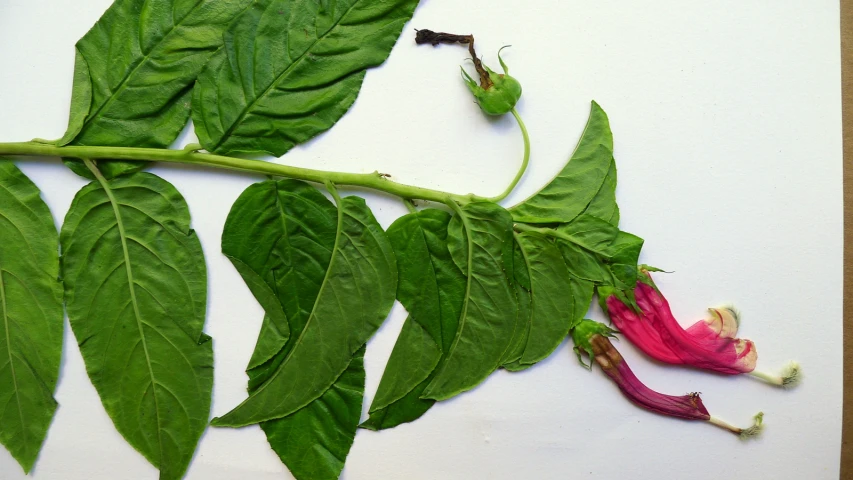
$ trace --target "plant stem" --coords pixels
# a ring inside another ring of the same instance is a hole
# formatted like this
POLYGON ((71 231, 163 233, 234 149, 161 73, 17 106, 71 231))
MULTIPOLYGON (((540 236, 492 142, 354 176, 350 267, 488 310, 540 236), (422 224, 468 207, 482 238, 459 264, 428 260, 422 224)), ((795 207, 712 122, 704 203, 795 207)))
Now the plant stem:
POLYGON ((29 142, 0 143, 0 155, 65 157, 95 160, 139 160, 201 165, 238 171, 293 178, 323 184, 330 182, 339 185, 365 187, 389 193, 407 199, 418 199, 443 203, 454 201, 464 204, 473 201, 484 201, 490 199, 472 194, 462 195, 397 183, 389 180, 378 172, 364 174, 326 171, 284 165, 258 160, 253 160, 185 150, 148 148, 91 146, 65 146, 61 147, 45 143, 29 142))
POLYGON ((413 202, 409 199, 403 199, 403 202, 407 209, 408 209, 409 213, 417 213, 417 210, 413 202))
POLYGON ((529 135, 525 125, 521 117, 514 107, 511 112, 518 124, 522 134, 524 145, 523 161, 515 177, 508 187, 499 195, 494 197, 490 197, 488 200, 496 203, 507 197, 515 188, 524 174, 529 163, 530 153, 530 144, 529 135))

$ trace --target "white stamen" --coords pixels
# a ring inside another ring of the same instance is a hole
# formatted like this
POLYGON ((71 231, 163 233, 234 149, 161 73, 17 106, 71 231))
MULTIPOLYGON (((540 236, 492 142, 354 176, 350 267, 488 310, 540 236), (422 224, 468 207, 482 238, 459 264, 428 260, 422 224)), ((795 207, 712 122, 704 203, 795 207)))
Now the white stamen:
POLYGON ((758 436, 762 432, 763 428, 763 412, 760 412, 754 416, 754 422, 752 426, 748 428, 743 430, 738 436, 743 440, 758 436))
POLYGON ((802 375, 800 367, 798 363, 792 361, 783 369, 780 375, 775 375, 759 371, 753 371, 748 373, 753 377, 758 378, 770 384, 786 388, 792 388, 799 384, 802 379, 802 375))
POLYGON ((715 417, 710 417, 709 422, 714 425, 727 430, 737 435, 742 439, 754 437, 760 434, 763 428, 763 412, 760 412, 753 417, 753 425, 745 429, 734 426, 722 420, 715 417))

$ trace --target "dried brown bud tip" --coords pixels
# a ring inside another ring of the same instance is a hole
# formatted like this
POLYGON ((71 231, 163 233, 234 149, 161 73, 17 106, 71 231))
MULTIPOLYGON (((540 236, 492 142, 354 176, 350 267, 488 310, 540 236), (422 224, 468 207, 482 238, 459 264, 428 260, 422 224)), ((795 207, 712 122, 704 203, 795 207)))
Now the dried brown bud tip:
POLYGON ((463 44, 472 44, 474 40, 473 35, 459 35, 433 31, 428 29, 415 30, 417 31, 415 40, 418 45, 429 43, 436 47, 439 43, 452 44, 458 43, 463 44))

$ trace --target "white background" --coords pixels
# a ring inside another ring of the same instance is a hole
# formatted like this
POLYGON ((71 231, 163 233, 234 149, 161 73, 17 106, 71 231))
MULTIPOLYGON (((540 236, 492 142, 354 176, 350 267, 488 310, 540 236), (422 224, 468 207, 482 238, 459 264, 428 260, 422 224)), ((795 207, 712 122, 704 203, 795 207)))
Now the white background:
MULTIPOLYGON (((744 313, 741 334, 757 342, 760 370, 775 370, 791 358, 801 361, 806 377, 799 389, 784 392, 747 377, 732 378, 655 364, 622 340, 617 345, 639 377, 655 389, 674 394, 700 390, 711 414, 744 426, 759 409, 765 411, 767 428, 762 438, 746 443, 712 426, 657 416, 630 405, 600 371, 581 370, 566 343, 541 365, 520 374, 496 373, 475 390, 437 405, 418 421, 383 432, 359 431, 342 479, 598 479, 838 478, 842 387, 842 182, 838 0, 615 1, 565 1, 424 0, 385 65, 369 72, 355 107, 331 130, 277 161, 329 170, 390 172, 396 181, 455 192, 495 195, 511 180, 520 160, 521 141, 511 118, 487 120, 473 104, 458 75, 467 54, 462 47, 415 47, 413 27, 476 34, 478 52, 495 68, 497 48, 511 43, 504 56, 525 90, 518 109, 527 121, 533 144, 531 169, 505 205, 511 205, 539 189, 563 166, 585 123, 591 98, 608 112, 614 133, 623 229, 646 238, 642 261, 676 272, 655 277, 684 325, 700 319, 708 306, 731 301, 744 313)), ((0 142, 60 137, 66 127, 75 44, 108 6, 110 1, 4 0, 0 10, 0 142)), ((245 397, 245 370, 263 313, 231 265, 220 253, 220 237, 228 210, 243 189, 260 177, 159 165, 151 170, 174 184, 186 198, 205 251, 209 275, 209 314, 205 330, 214 338, 216 361, 213 415, 223 415, 245 397)), ((32 477, 38 479, 156 479, 158 473, 116 433, 87 377, 76 342, 66 324, 62 373, 56 394, 60 405, 32 477)), ((291 478, 257 427, 206 430, 188 474, 189 479, 276 479, 291 478)), ((59 226, 75 193, 86 183, 52 159, 19 162, 39 186, 59 226)), ((367 350, 366 412, 406 313, 398 304, 367 350)), ((406 211, 396 198, 358 191, 365 197, 385 227, 406 211)), ((0 447, 0 479, 24 479, 18 464, 0 447)))

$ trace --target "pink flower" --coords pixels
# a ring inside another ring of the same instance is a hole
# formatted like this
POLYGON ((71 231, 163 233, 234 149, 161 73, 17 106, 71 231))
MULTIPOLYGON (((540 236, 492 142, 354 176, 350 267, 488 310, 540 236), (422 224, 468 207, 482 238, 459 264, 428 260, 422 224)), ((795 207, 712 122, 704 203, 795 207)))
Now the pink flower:
MULTIPOLYGON (((664 363, 681 364, 730 375, 753 372, 756 366, 757 351, 753 341, 736 338, 739 322, 739 315, 733 307, 710 308, 708 318, 698 321, 685 330, 674 317, 667 301, 654 284, 648 271, 641 269, 641 275, 631 299, 622 292, 602 290, 603 303, 613 323, 626 337, 646 354, 664 363)), ((791 385, 798 379, 799 368, 793 365, 785 375, 776 376, 759 373, 753 375, 778 385, 791 385)))
POLYGON ((723 421, 711 416, 697 392, 676 396, 663 394, 653 390, 642 383, 635 375, 607 337, 612 335, 612 330, 602 324, 589 320, 584 320, 571 333, 576 345, 575 349, 580 358, 580 351, 586 352, 614 383, 630 401, 643 408, 659 414, 690 420, 706 421, 743 437, 753 436, 760 432, 763 414, 756 415, 754 425, 746 429, 735 427, 723 421))

